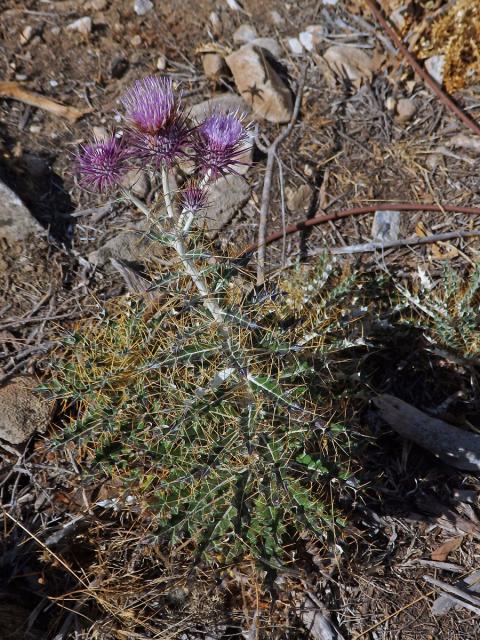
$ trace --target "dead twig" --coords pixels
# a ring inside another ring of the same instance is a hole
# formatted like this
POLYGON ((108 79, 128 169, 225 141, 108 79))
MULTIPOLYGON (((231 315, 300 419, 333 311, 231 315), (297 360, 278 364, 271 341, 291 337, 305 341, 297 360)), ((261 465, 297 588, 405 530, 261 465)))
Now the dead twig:
POLYGON ((0 96, 3 97, 13 99, 49 112, 55 115, 66 119, 73 124, 79 119, 91 111, 91 109, 78 109, 74 107, 64 105, 52 99, 37 93, 29 91, 23 88, 19 83, 10 81, 2 81, 0 84, 0 96))
MULTIPOLYGON (((371 242, 363 244, 353 245, 342 247, 337 247, 329 249, 329 253, 334 255, 341 254, 347 254, 371 252, 392 248, 396 248, 419 245, 428 244, 462 238, 476 236, 480 236, 480 231, 470 231, 465 231, 451 232, 421 237, 414 236, 409 238, 403 239, 379 242, 371 242)), ((316 255, 324 250, 316 249, 309 255, 316 255)))
POLYGON ((32 539, 47 553, 62 566, 66 569, 68 573, 72 575, 75 579, 77 581, 88 590, 89 586, 84 580, 81 576, 74 572, 72 568, 59 556, 50 549, 33 533, 28 529, 19 521, 7 511, 4 509, 2 509, 4 515, 14 522, 14 524, 20 528, 32 539))
POLYGON ((437 97, 440 101, 451 113, 474 133, 480 136, 480 126, 456 104, 454 100, 449 95, 445 93, 441 87, 418 62, 414 56, 402 41, 394 27, 385 19, 382 12, 378 7, 376 0, 365 0, 365 2, 379 24, 388 35, 405 58, 414 70, 437 97))
POLYGON ((438 588, 445 593, 454 598, 457 603, 475 613, 480 615, 480 598, 459 588, 426 575, 422 577, 424 581, 438 588))
POLYGON ((261 151, 267 154, 267 161, 262 193, 258 237, 258 248, 259 246, 257 265, 257 285, 261 285, 265 278, 266 236, 267 220, 269 208, 274 164, 279 146, 290 134, 298 117, 302 99, 308 65, 304 65, 300 78, 294 107, 291 119, 289 123, 267 148, 256 139, 256 142, 261 151))
MULTIPOLYGON (((377 204, 361 207, 356 207, 340 211, 336 213, 318 216, 290 225, 285 229, 274 233, 267 237, 264 241, 266 247, 281 238, 302 231, 311 227, 348 217, 362 215, 379 211, 388 211, 392 210, 407 211, 443 212, 460 213, 468 215, 480 215, 480 207, 469 207, 439 204, 439 205, 416 203, 391 203, 387 204, 377 204)), ((251 244, 244 249, 236 258, 242 258, 254 253, 261 248, 259 244, 251 244)))

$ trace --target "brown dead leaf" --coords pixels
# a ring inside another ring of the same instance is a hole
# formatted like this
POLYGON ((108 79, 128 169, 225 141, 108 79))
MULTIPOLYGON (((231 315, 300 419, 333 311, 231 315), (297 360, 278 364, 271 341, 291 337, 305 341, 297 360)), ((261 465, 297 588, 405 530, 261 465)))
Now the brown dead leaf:
POLYGON ((439 260, 449 260, 458 257, 459 253, 455 246, 448 243, 442 243, 436 243, 431 246, 431 252, 434 259, 439 260))
POLYGON ((443 562, 447 559, 449 554, 459 548, 463 540, 463 536, 458 536, 460 537, 452 538, 447 540, 441 545, 431 552, 431 559, 435 561, 443 562))
POLYGON ((423 222, 419 221, 416 226, 415 228, 415 232, 417 236, 422 237, 426 237, 429 235, 423 222))

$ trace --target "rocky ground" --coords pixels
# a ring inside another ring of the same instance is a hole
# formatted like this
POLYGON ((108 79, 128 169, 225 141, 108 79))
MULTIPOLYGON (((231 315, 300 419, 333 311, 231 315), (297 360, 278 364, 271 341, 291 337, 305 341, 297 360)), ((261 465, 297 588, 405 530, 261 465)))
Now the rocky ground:
MULTIPOLYGON (((5 0, 0 8, 0 433, 3 539, 0 543, 0 638, 207 638, 241 637, 417 639, 474 638, 480 612, 478 563, 480 533, 477 468, 453 468, 388 429, 367 397, 358 413, 350 413, 351 424, 376 436, 365 455, 362 480, 369 489, 355 510, 346 541, 328 551, 312 548, 300 574, 280 576, 276 596, 261 590, 253 567, 241 567, 219 582, 194 587, 187 603, 168 604, 169 619, 180 631, 128 626, 111 602, 95 603, 83 593, 77 577, 94 575, 102 583, 100 530, 118 525, 93 507, 115 495, 115 488, 83 486, 74 448, 49 448, 59 407, 48 407, 33 388, 49 375, 49 360, 61 351, 61 333, 81 320, 96 319, 107 301, 145 290, 162 255, 145 235, 145 222, 121 200, 104 201, 79 189, 73 167, 73 153, 94 134, 101 138, 116 119, 117 99, 133 80, 149 74, 169 74, 182 90, 194 122, 213 109, 239 109, 255 123, 252 136, 253 151, 246 150, 237 176, 217 182, 211 196, 205 231, 220 252, 237 255, 258 237, 262 213, 267 213, 265 236, 307 219, 361 206, 373 207, 371 214, 329 221, 288 235, 269 246, 262 274, 253 259, 248 267, 262 279, 328 249, 342 267, 373 275, 394 274, 399 285, 418 290, 426 278, 439 282, 446 263, 465 275, 478 263, 480 223, 476 214, 446 211, 443 206, 480 207, 479 141, 412 69, 362 0, 262 0, 165 0, 5 0), (438 212, 400 211, 398 201, 440 206, 438 212), (375 212, 375 206, 388 205, 390 212, 375 212), (386 243, 375 253, 370 243, 386 243), (264 178, 272 178, 266 195, 264 178), (270 144, 283 135, 277 149, 270 144), (469 589, 467 599, 458 590, 469 589)), ((440 419, 477 431, 480 427, 478 350, 469 352, 469 360, 431 351, 419 333, 383 345, 368 366, 372 390, 397 396, 440 419)), ((389 0, 382 5, 391 22, 432 75, 474 121, 480 122, 479 71, 460 31, 480 28, 480 17, 458 18, 457 32, 433 28, 454 3, 389 0), (448 47, 451 36, 464 54, 464 73, 448 47)), ((138 196, 154 203, 158 185, 145 172, 126 177, 138 196)))

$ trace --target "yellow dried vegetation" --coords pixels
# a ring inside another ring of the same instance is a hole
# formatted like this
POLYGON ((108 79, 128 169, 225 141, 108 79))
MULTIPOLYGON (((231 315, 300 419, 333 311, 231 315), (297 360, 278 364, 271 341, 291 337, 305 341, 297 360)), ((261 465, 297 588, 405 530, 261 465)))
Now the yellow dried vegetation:
POLYGON ((476 0, 458 0, 447 12, 432 23, 428 39, 424 44, 420 57, 427 57, 431 55, 445 55, 444 78, 444 84, 449 94, 477 82, 480 78, 480 2, 476 0))

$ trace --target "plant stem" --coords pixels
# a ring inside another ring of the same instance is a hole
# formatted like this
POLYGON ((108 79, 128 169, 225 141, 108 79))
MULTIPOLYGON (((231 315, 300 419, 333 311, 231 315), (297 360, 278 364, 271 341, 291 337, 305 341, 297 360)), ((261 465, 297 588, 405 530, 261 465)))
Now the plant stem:
POLYGON ((219 306, 215 301, 211 299, 209 290, 206 282, 197 269, 194 263, 186 254, 186 250, 183 241, 180 237, 177 237, 172 244, 181 260, 185 270, 191 278, 201 296, 202 296, 204 305, 212 314, 215 320, 220 323, 223 323, 225 319, 224 314, 219 306))
MULTIPOLYGON (((185 245, 181 237, 177 235, 172 241, 171 245, 177 253, 183 265, 186 272, 191 278, 202 298, 204 305, 212 314, 215 320, 220 323, 224 323, 225 319, 225 315, 217 303, 211 299, 211 295, 205 280, 197 269, 193 261, 188 257, 185 245)), ((140 211, 148 217, 150 216, 150 211, 147 206, 130 191, 124 188, 122 192, 140 211)), ((173 217, 173 210, 170 192, 168 185, 168 176, 165 171, 166 180, 163 181, 163 169, 162 171, 162 181, 164 182, 164 197, 169 217, 173 217), (165 184, 167 188, 165 191, 165 184)))
POLYGON ((174 219, 175 217, 174 209, 170 191, 169 181, 167 168, 163 164, 161 170, 163 191, 168 218, 174 219))

